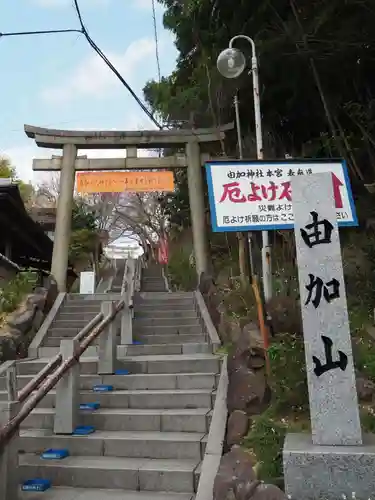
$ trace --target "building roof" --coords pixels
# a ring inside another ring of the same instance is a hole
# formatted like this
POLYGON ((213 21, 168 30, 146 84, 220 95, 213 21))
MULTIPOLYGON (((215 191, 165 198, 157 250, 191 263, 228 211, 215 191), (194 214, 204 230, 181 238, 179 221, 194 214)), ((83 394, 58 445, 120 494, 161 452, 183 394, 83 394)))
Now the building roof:
POLYGON ((2 237, 2 241, 10 240, 12 245, 12 261, 21 267, 32 267, 45 270, 49 270, 51 266, 53 246, 53 242, 44 231, 40 224, 34 221, 32 217, 27 213, 19 191, 18 185, 14 183, 0 182, 0 233, 2 237))

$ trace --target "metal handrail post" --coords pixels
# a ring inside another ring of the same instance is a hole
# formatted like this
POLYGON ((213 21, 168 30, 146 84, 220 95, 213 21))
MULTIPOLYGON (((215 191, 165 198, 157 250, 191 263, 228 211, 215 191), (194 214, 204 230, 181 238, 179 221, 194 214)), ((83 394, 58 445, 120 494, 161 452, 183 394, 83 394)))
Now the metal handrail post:
MULTIPOLYGON (((17 499, 19 486, 18 463, 19 441, 19 430, 17 429, 5 448, 0 451, 0 498, 6 500, 17 499)), ((20 407, 20 403, 16 401, 10 401, 6 402, 0 402, 0 427, 5 426, 18 414, 20 407)))
MULTIPOLYGON (((78 423, 78 417, 80 389, 80 363, 78 362, 71 367, 62 377, 57 384, 56 391, 54 429, 54 434, 72 434, 78 423)), ((60 346, 60 351, 63 363, 76 356, 80 345, 78 341, 74 339, 62 339, 60 346)))
MULTIPOLYGON (((115 321, 112 321, 103 332, 99 338, 98 368, 98 374, 102 375, 111 374, 115 372, 117 361, 117 325, 115 321)), ((114 309, 114 302, 105 301, 107 302, 102 302, 101 307, 102 314, 105 316, 112 313, 114 309)))

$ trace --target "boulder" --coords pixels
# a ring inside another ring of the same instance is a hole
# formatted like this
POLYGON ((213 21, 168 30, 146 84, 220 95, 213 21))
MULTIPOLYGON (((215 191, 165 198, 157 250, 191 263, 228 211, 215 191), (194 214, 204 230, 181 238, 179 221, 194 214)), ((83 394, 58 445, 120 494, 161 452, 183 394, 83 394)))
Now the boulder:
POLYGON ((213 500, 231 500, 235 498, 234 493, 237 484, 247 482, 252 482, 256 480, 255 474, 253 468, 255 461, 251 455, 237 446, 234 446, 231 451, 222 457, 217 475, 214 483, 213 500))
POLYGON ((370 402, 374 400, 375 390, 375 383, 363 375, 361 374, 357 374, 356 380, 357 392, 359 400, 365 402, 370 402))
POLYGON ((46 300, 48 291, 46 289, 42 288, 37 288, 34 292, 34 293, 27 296, 26 301, 26 306, 27 308, 31 308, 34 306, 39 310, 43 311, 45 307, 46 300))
POLYGON ((36 310, 36 306, 31 304, 29 310, 23 307, 20 309, 15 311, 8 319, 8 323, 11 328, 18 330, 21 334, 25 335, 32 327, 33 322, 36 310))
POLYGON ((57 283, 52 275, 51 275, 44 279, 44 288, 47 289, 47 293, 44 310, 43 311, 46 316, 48 313, 51 309, 58 295, 58 290, 57 283))
POLYGON ((231 373, 229 377, 227 400, 228 411, 241 410, 245 412, 249 415, 259 414, 264 407, 265 400, 269 397, 265 375, 262 371, 255 372, 245 366, 239 366, 236 370, 231 373))
POLYGON ((230 415, 228 420, 227 429, 226 442, 228 447, 230 448, 234 445, 240 443, 243 437, 247 435, 249 428, 250 422, 246 412, 239 410, 234 410, 230 415))

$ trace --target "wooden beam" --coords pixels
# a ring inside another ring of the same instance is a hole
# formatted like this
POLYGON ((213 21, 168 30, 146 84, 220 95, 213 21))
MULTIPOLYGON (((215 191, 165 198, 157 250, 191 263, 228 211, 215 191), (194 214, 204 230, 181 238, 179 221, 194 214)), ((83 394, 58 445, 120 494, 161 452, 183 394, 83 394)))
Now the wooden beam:
MULTIPOLYGON (((124 170, 164 169, 187 167, 187 158, 183 155, 179 156, 174 156, 165 157, 157 158, 159 157, 117 158, 108 158, 88 159, 85 157, 78 157, 75 163, 75 167, 76 171, 101 171, 124 170)), ((61 171, 62 157, 54 156, 50 159, 33 159, 33 171, 61 171)), ((209 160, 209 154, 201 154, 202 164, 209 160)))

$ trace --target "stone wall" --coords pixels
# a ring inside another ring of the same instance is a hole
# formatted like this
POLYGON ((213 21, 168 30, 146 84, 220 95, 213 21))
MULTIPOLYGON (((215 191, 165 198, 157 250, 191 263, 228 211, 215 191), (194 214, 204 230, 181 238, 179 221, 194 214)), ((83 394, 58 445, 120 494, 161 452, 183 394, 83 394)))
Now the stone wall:
POLYGON ((244 437, 248 434, 251 424, 251 418, 262 413, 267 409, 271 401, 271 391, 267 381, 265 366, 265 355, 262 338, 258 326, 254 323, 248 322, 243 326, 231 322, 221 300, 215 282, 211 276, 203 274, 200 280, 199 288, 222 342, 231 344, 228 354, 228 383, 227 399, 228 419, 223 454, 214 485, 213 500, 286 500, 286 496, 277 486, 265 484, 257 479, 255 468, 256 462, 255 457, 241 446, 244 437))
POLYGON ((15 311, 9 315, 4 326, 0 330, 0 363, 8 360, 26 357, 29 344, 33 339, 53 305, 57 297, 58 293, 57 285, 54 278, 50 277, 44 279, 43 287, 37 287, 32 294, 29 294, 15 311))

